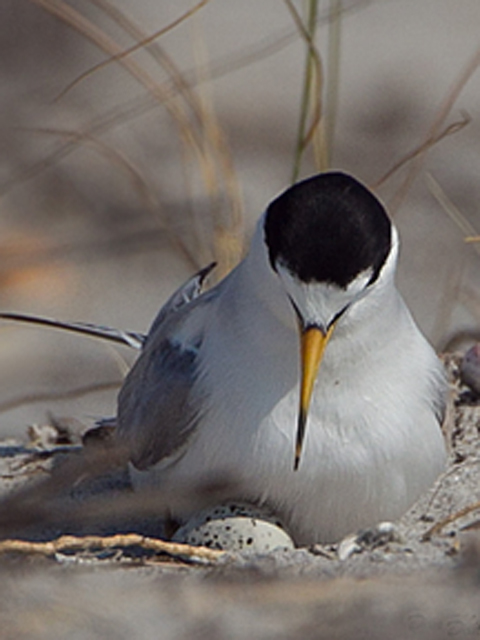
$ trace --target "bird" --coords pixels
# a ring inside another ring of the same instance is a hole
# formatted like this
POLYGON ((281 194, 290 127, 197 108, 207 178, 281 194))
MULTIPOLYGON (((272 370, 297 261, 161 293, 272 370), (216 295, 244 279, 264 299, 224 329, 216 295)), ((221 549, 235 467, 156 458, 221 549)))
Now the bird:
POLYGON ((297 546, 334 542, 351 532, 400 517, 434 482, 445 467, 446 451, 441 429, 445 408, 447 383, 441 362, 415 322, 394 282, 400 242, 398 233, 380 200, 356 178, 338 170, 313 175, 289 187, 270 203, 258 221, 246 257, 214 287, 200 293, 200 285, 211 266, 187 285, 188 295, 177 292, 157 316, 143 342, 139 356, 124 381, 118 397, 115 437, 128 456, 134 487, 196 486, 212 477, 233 477, 230 499, 267 508, 281 519, 297 546))

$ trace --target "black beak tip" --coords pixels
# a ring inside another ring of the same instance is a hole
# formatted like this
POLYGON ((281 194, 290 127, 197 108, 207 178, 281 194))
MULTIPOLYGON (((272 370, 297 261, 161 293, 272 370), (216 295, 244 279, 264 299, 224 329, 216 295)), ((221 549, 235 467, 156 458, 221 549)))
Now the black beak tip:
POLYGON ((295 450, 294 471, 298 471, 299 466, 305 432, 307 417, 306 413, 301 407, 298 418, 297 433, 295 450))
POLYGON ((295 457, 293 470, 296 471, 298 470, 299 466, 300 459, 300 455, 296 454, 295 457))

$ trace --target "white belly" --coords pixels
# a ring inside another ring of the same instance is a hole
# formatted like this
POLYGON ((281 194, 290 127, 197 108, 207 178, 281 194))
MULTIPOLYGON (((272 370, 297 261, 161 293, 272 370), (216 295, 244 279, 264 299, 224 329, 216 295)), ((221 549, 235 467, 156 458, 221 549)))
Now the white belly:
POLYGON ((428 391, 421 378, 392 380, 392 372, 377 372, 373 381, 367 370, 350 369, 349 377, 336 377, 335 354, 330 362, 326 359, 318 378, 312 401, 302 457, 298 471, 293 470, 296 423, 298 400, 296 349, 287 349, 281 363, 266 362, 264 356, 241 383, 230 380, 223 388, 230 389, 229 394, 221 393, 221 382, 214 386, 209 409, 179 460, 165 469, 163 465, 146 473, 138 474, 142 482, 197 486, 201 482, 225 476, 234 483, 235 491, 230 498, 266 504, 281 517, 298 545, 332 541, 360 528, 372 526, 382 520, 397 519, 431 485, 443 468, 445 452, 442 434, 430 406, 421 395, 428 391), (266 384, 265 375, 274 376, 266 384), (238 389, 237 398, 231 390, 238 389))

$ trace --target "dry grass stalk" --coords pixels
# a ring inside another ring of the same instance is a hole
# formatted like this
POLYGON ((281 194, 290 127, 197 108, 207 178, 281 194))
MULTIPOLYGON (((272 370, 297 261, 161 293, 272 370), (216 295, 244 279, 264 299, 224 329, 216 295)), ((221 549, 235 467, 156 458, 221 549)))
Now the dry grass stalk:
MULTIPOLYGON (((422 541, 428 541, 435 535, 439 535, 445 527, 470 514, 471 513, 480 509, 480 501, 467 506, 439 521, 432 526, 422 537, 422 541)), ((470 529, 477 528, 473 525, 478 525, 478 522, 471 525, 467 525, 466 529, 470 529)))
POLYGON ((153 212, 158 208, 159 203, 153 187, 147 181, 140 171, 127 156, 126 154, 108 144, 100 139, 88 134, 88 132, 72 131, 64 129, 44 128, 36 128, 31 131, 37 134, 42 134, 54 136, 58 138, 64 138, 71 141, 76 146, 80 144, 90 148, 105 158, 111 165, 116 167, 125 175, 132 185, 132 187, 139 197, 143 205, 149 210, 153 212))
MULTIPOLYGON (((202 0, 172 22, 144 38, 132 46, 115 55, 111 56, 88 70, 76 78, 57 96, 56 101, 60 100, 71 90, 79 84, 85 79, 109 65, 113 62, 117 62, 126 57, 141 49, 145 49, 156 40, 167 33, 172 30, 205 6, 211 0, 202 0)), ((121 23, 127 32, 130 27, 129 21, 125 19, 124 14, 113 5, 105 0, 90 0, 90 2, 100 8, 120 25, 121 23)))
POLYGON ((384 174, 374 183, 370 185, 372 189, 377 189, 386 182, 403 167, 413 160, 427 153, 432 148, 448 136, 456 134, 471 122, 471 117, 465 113, 461 120, 455 122, 447 126, 434 137, 423 141, 411 151, 406 154, 401 158, 384 174))
MULTIPOLYGON (((261 42, 258 46, 255 46, 246 53, 242 50, 229 55, 224 56, 219 60, 213 62, 209 71, 209 75, 212 80, 218 79, 232 72, 261 61, 277 53, 294 42, 297 35, 297 30, 285 30, 273 37, 261 42)), ((154 100, 151 96, 140 95, 108 110, 90 121, 89 125, 85 129, 81 129, 79 133, 83 132, 92 137, 101 135, 110 131, 150 112, 159 106, 158 100, 154 100)), ((0 189, 0 195, 4 195, 13 187, 33 178, 70 155, 76 148, 76 144, 72 141, 62 142, 59 147, 42 160, 21 171, 9 180, 3 182, 0 189)), ((205 73, 203 69, 196 68, 195 70, 189 70, 183 74, 190 87, 195 87, 199 77, 204 77, 205 73)))
POLYGON ((31 404, 70 400, 76 399, 84 396, 102 392, 115 390, 119 389, 122 384, 122 380, 116 380, 114 381, 108 381, 85 385, 64 391, 54 392, 38 392, 13 398, 0 402, 0 413, 7 412, 31 404))
POLYGON ((324 170, 329 164, 326 157, 325 138, 323 134, 318 133, 323 126, 322 119, 322 94, 324 81, 321 57, 315 43, 315 33, 317 17, 318 4, 317 0, 310 0, 308 4, 308 15, 306 25, 291 0, 285 0, 288 9, 301 36, 305 41, 307 49, 307 56, 305 65, 304 80, 298 129, 292 177, 292 183, 296 182, 300 174, 301 162, 304 152, 316 133, 321 142, 316 146, 319 153, 318 161, 320 165, 320 170, 324 170), (310 111, 312 111, 311 121, 307 129, 307 122, 310 111))
MULTIPOLYGON (((459 229, 462 234, 467 237, 474 237, 477 235, 477 231, 460 210, 456 206, 447 195, 441 186, 430 173, 426 173, 426 179, 428 188, 443 210, 459 229)), ((480 252, 480 248, 474 244, 473 247, 477 252, 480 252)))
MULTIPOLYGON (((407 154, 406 160, 403 159, 374 184, 375 189, 382 184, 401 166, 410 160, 412 160, 406 176, 389 206, 390 211, 394 212, 398 210, 402 203, 412 184, 420 172, 424 160, 427 153, 436 141, 445 137, 445 132, 442 136, 442 130, 449 134, 449 126, 444 130, 444 123, 465 86, 480 65, 480 47, 478 47, 468 61, 441 103, 424 139, 414 152, 407 154)), ((458 129, 458 123, 453 124, 453 133, 458 129)))
POLYGON ((52 557, 59 553, 75 551, 87 551, 93 549, 108 550, 135 546, 159 554, 165 554, 180 560, 187 560, 192 562, 213 564, 228 557, 226 552, 199 546, 197 547, 186 544, 175 543, 131 533, 129 534, 118 534, 110 536, 85 536, 81 537, 66 535, 50 541, 42 542, 34 542, 17 539, 0 540, 0 553, 40 554, 45 556, 52 557))
MULTIPOLYGON (((342 0, 330 0, 329 15, 328 50, 326 61, 327 68, 324 115, 325 125, 325 141, 326 157, 327 167, 333 163, 334 143, 335 130, 338 110, 339 94, 340 70, 341 44, 341 31, 342 17, 345 10, 342 5, 342 0)), ((317 136, 315 136, 315 147, 318 146, 317 136)))
MULTIPOLYGON (((213 205, 212 210, 215 218, 215 207, 222 199, 219 194, 226 194, 227 204, 221 207, 223 215, 218 215, 212 222, 211 227, 222 230, 209 239, 208 246, 198 246, 199 242, 186 242, 184 238, 174 234, 175 243, 189 261, 197 266, 213 258, 218 260, 219 254, 228 254, 231 266, 240 259, 243 248, 243 223, 241 202, 229 152, 224 136, 219 134, 218 122, 215 127, 210 126, 201 102, 172 59, 153 41, 159 38, 160 32, 148 36, 127 16, 106 0, 91 0, 99 7, 136 42, 135 49, 150 45, 145 49, 168 75, 168 82, 160 83, 138 63, 129 57, 132 47, 126 50, 91 21, 61 0, 31 0, 76 30, 101 50, 109 55, 109 60, 114 60, 122 65, 132 77, 136 79, 151 96, 157 104, 165 106, 177 127, 178 134, 183 146, 193 158, 203 177, 204 188, 213 205), (227 251, 218 245, 226 238, 227 251), (224 214, 225 208, 229 210, 228 216, 224 214)), ((207 2, 202 2, 160 31, 164 33, 191 16, 207 2)), ((80 132, 77 137, 82 140, 86 135, 90 143, 94 134, 80 132)))

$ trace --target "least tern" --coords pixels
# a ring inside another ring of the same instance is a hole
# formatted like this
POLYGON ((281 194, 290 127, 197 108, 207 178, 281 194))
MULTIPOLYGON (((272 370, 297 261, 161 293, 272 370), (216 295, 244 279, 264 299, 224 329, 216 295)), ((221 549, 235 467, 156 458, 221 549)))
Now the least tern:
POLYGON ((397 232, 377 198, 353 177, 337 172, 320 174, 293 185, 271 203, 257 225, 247 256, 221 283, 203 294, 175 298, 156 318, 118 397, 117 438, 129 455, 134 483, 141 486, 193 485, 224 475, 235 480, 232 498, 266 507, 280 517, 298 545, 335 541, 354 530, 399 517, 429 487, 444 468, 446 453, 440 426, 444 410, 446 386, 442 365, 415 323, 394 283, 399 244, 397 232))

